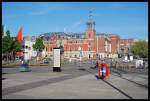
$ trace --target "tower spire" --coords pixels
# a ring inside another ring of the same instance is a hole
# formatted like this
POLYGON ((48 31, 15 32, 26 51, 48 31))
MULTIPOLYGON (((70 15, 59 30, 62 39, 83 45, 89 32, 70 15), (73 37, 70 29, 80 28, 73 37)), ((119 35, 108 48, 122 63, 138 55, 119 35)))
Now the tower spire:
POLYGON ((89 19, 92 19, 92 10, 90 10, 89 13, 89 19))
POLYGON ((95 21, 93 21, 92 16, 93 18, 93 14, 92 9, 90 9, 89 14, 89 18, 87 22, 87 30, 93 30, 91 31, 95 30, 95 21))

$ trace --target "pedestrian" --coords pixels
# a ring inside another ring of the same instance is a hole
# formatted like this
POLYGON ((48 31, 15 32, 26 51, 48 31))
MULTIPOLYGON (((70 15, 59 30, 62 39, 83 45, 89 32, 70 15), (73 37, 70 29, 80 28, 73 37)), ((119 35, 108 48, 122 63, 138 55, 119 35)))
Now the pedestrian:
POLYGON ((143 70, 145 67, 145 61, 143 61, 143 70))
POLYGON ((95 68, 98 68, 99 64, 97 60, 96 63, 95 68))
POLYGON ((117 61, 115 61, 115 70, 117 67, 117 61))
POLYGON ((75 58, 75 65, 77 65, 77 58, 75 58))
POLYGON ((80 57, 79 60, 79 67, 81 67, 82 61, 82 57, 80 57))
POLYGON ((111 74, 112 62, 112 58, 109 65, 110 72, 111 74))

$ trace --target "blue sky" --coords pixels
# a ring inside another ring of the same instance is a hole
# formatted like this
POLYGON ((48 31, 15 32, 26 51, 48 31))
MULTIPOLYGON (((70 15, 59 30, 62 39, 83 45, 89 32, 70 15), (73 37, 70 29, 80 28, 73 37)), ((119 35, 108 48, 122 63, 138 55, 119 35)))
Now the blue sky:
POLYGON ((16 36, 18 31, 21 26, 23 27, 23 35, 26 36, 36 35, 37 34, 49 32, 85 32, 86 28, 86 22, 88 19, 88 14, 91 8, 93 11, 93 20, 95 20, 96 24, 96 32, 117 34, 122 38, 131 38, 144 39, 148 39, 148 3, 146 2, 2 2, 2 24, 6 26, 6 29, 9 29, 12 33, 13 36, 16 36))

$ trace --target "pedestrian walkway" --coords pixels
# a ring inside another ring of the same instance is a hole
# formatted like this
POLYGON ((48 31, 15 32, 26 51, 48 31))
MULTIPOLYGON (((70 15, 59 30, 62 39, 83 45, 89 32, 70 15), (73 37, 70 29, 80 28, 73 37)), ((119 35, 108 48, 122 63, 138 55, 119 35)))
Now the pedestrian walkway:
MULTIPOLYGON (((71 66, 69 65, 65 67, 62 67, 62 72, 54 72, 53 73, 52 68, 35 68, 30 72, 19 73, 7 74, 2 75, 5 80, 2 80, 2 99, 148 99, 148 88, 139 85, 135 83, 128 80, 122 78, 115 73, 111 73, 107 79, 105 80, 98 79, 95 77, 96 73, 96 70, 92 69, 90 69, 87 65, 83 65, 80 69, 76 68, 76 66, 71 66)), ((132 75, 125 74, 124 73, 122 77, 127 77, 131 80, 132 80, 140 81, 141 84, 145 78, 139 80, 137 76, 134 77, 134 80, 132 75)))
POLYGON ((3 98, 8 98, 15 99, 20 98, 20 94, 22 99, 30 98, 41 99, 115 99, 122 98, 120 99, 125 99, 127 98, 123 95, 119 93, 114 89, 113 89, 108 85, 102 81, 101 80, 97 80, 93 75, 89 74, 90 75, 87 75, 76 78, 63 81, 50 84, 34 88, 29 89, 22 91, 10 94, 3 96, 3 98))

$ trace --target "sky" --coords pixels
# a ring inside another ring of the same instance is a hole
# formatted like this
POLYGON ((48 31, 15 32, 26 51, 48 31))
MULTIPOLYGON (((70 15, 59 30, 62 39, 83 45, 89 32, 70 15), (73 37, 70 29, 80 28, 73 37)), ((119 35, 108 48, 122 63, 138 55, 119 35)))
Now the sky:
POLYGON ((96 24, 95 28, 97 33, 116 34, 123 38, 147 39, 148 39, 148 2, 2 2, 2 23, 5 27, 6 30, 10 30, 12 36, 16 36, 21 26, 23 29, 23 36, 29 36, 38 35, 42 33, 53 32, 85 32, 87 28, 86 23, 88 20, 89 11, 92 10, 93 14, 93 20, 94 20, 96 24))

